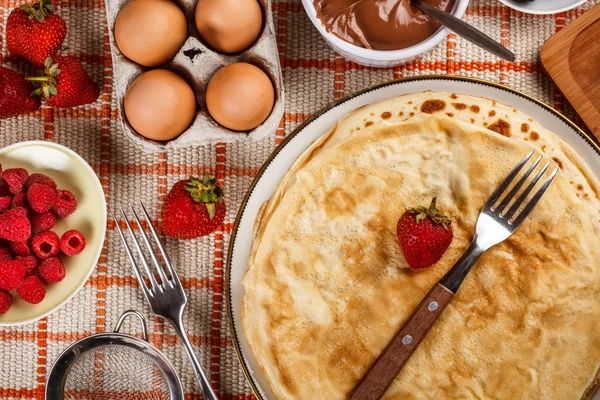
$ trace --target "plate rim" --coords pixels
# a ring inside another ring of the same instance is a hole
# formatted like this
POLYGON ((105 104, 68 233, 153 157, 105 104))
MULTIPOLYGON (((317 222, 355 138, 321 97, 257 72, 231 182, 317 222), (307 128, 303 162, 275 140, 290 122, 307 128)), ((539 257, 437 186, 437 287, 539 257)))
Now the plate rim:
POLYGON ((98 262, 102 252, 106 239, 107 231, 106 227, 108 219, 107 212, 107 205, 106 196, 98 175, 84 158, 76 152, 68 147, 58 143, 44 140, 26 140, 28 141, 19 142, 6 146, 0 149, 0 153, 7 152, 21 147, 38 146, 50 147, 69 154, 82 164, 83 167, 95 177, 94 182, 99 192, 103 194, 101 197, 103 216, 103 220, 104 226, 102 230, 101 245, 98 250, 94 262, 87 273, 85 279, 82 280, 71 294, 61 302, 51 309, 35 317, 30 318, 26 320, 15 322, 0 322, 0 327, 17 327, 37 322, 53 314, 64 306, 78 294, 85 285, 98 266, 98 262))
POLYGON ((260 400, 265 400, 256 385, 241 351, 238 335, 233 319, 231 289, 231 263, 238 229, 249 199, 260 179, 273 160, 292 139, 317 119, 330 110, 354 98, 378 89, 403 83, 417 81, 446 80, 479 84, 508 92, 526 99, 541 107, 557 117, 584 139, 600 157, 600 142, 594 137, 590 135, 563 114, 540 100, 519 90, 494 82, 483 79, 463 76, 433 75, 400 78, 382 82, 357 91, 332 102, 320 109, 298 126, 274 149, 263 163, 249 186, 237 211, 228 246, 224 279, 224 292, 226 301, 227 321, 231 332, 233 345, 242 371, 255 397, 260 400))

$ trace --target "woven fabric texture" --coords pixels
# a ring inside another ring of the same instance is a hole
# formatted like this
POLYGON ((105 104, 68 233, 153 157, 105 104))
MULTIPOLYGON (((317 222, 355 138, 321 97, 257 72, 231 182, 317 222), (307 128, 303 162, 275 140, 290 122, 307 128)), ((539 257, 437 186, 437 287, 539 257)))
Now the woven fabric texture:
MULTIPOLYGON (((158 220, 168 190, 175 182, 192 174, 211 173, 226 187, 227 214, 224 226, 209 236, 195 240, 165 240, 169 251, 177 266, 190 300, 185 318, 192 343, 221 399, 251 399, 251 392, 239 365, 228 325, 224 295, 224 261, 236 212, 255 174, 276 145, 307 117, 332 101, 370 85, 397 78, 428 74, 453 74, 481 78, 504 84, 538 98, 580 122, 551 82, 541 71, 538 54, 544 41, 600 1, 592 0, 572 11, 551 16, 532 16, 513 11, 496 0, 472 0, 464 19, 515 51, 518 59, 514 62, 503 61, 453 35, 417 61, 391 69, 366 68, 344 60, 330 49, 307 18, 299 0, 274 0, 272 8, 285 84, 285 114, 277 130, 269 137, 260 141, 207 145, 154 154, 145 154, 127 139, 119 127, 117 102, 113 93, 111 59, 103 0, 58 0, 58 12, 66 21, 69 31, 62 52, 79 58, 103 92, 94 104, 72 109, 43 108, 36 113, 0 121, 0 145, 4 146, 25 140, 42 139, 58 142, 73 149, 87 160, 99 176, 107 197, 109 213, 133 201, 142 200, 158 220)), ((43 399, 46 375, 55 359, 65 347, 83 336, 112 329, 121 313, 131 307, 140 311, 150 320, 150 341, 164 352, 180 373, 188 399, 202 399, 190 366, 173 330, 151 315, 124 253, 115 228, 116 221, 109 219, 106 241, 96 270, 82 290, 60 310, 39 322, 16 328, 0 329, 0 393, 1 399, 43 399)), ((12 9, 21 5, 23 0, 0 0, 0 58, 4 64, 22 70, 26 66, 8 61, 4 37, 6 19, 12 9)), ((139 328, 133 323, 122 330, 135 333, 139 328)))

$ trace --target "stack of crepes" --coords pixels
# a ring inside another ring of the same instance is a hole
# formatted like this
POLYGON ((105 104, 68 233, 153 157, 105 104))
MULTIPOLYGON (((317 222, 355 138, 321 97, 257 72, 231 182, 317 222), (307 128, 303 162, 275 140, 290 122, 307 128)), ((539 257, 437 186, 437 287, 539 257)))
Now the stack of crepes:
POLYGON ((589 398, 596 387, 600 358, 600 207, 598 182, 576 150, 521 112, 488 99, 445 93, 430 92, 400 97, 361 108, 340 121, 297 160, 257 218, 250 264, 244 282, 246 290, 242 306, 244 331, 254 355, 278 399, 345 399, 434 283, 453 265, 471 242, 479 212, 492 192, 524 155, 534 148, 560 166, 560 173, 530 216, 509 239, 487 251, 480 259, 444 313, 386 393, 384 399, 546 399, 573 400, 589 398), (407 266, 396 236, 396 222, 406 208, 427 204, 436 195, 439 209, 451 218, 455 237, 441 260, 430 269, 415 271, 407 266))

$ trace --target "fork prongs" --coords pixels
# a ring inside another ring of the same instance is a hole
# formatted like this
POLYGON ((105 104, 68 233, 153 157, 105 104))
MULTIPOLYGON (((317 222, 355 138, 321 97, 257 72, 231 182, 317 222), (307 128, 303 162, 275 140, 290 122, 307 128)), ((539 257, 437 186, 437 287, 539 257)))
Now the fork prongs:
MULTIPOLYGON (((155 228, 151 222, 149 222, 149 228, 156 243, 156 244, 160 251, 164 261, 173 280, 177 280, 179 279, 176 271, 172 264, 172 263, 161 241, 155 228)), ((147 221, 152 221, 143 203, 140 200, 139 204, 142 210, 147 221)))
POLYGON ((504 180, 492 194, 486 203, 485 208, 493 211, 495 210, 494 205, 513 180, 518 174, 522 168, 524 166, 534 153, 534 150, 531 150, 513 169, 507 176, 504 180))
MULTIPOLYGON (((161 280, 161 284, 158 283, 153 270, 129 222, 128 216, 123 208, 119 209, 122 215, 129 232, 134 245, 139 255, 140 260, 151 284, 149 289, 165 289, 165 285, 173 284, 170 280, 174 280, 178 282, 179 278, 173 266, 145 207, 140 200, 140 205, 152 235, 154 242, 159 249, 169 273, 170 277, 166 273, 157 256, 150 239, 143 228, 142 223, 134 207, 130 205, 130 209, 133 215, 133 218, 139 227, 140 234, 152 261, 153 266, 161 280)), ((146 294, 148 295, 148 288, 145 283, 142 271, 138 264, 119 224, 116 225, 124 245, 131 264, 138 279, 143 287, 146 294)))
MULTIPOLYGON (((155 288, 158 284, 146 257, 142 248, 129 223, 129 218, 123 209, 121 207, 121 214, 129 231, 129 236, 131 236, 131 240, 133 241, 133 245, 137 251, 143 266, 150 281, 150 286, 155 288)), ((139 269, 138 263, 134 259, 131 264, 134 269, 139 269)), ((143 227, 138 224, 140 231, 143 231, 143 227)), ((140 281, 141 285, 144 281, 140 281)), ((127 246, 127 242, 125 245, 127 246)))
POLYGON ((145 296, 147 297, 150 295, 147 288, 146 284, 144 282, 143 277, 141 271, 137 265, 137 263, 129 245, 115 215, 113 214, 113 218, 115 221, 117 230, 125 248, 128 258, 133 268, 135 274, 139 282, 145 296))
MULTIPOLYGON (((147 235, 142 227, 141 222, 133 206, 130 205, 130 208, 133 214, 135 220, 140 228, 140 233, 152 260, 153 264, 159 275, 163 284, 166 284, 168 281, 167 275, 165 273, 157 258, 154 250, 147 235)), ((147 218, 148 225, 152 228, 152 223, 150 218, 147 218)), ((160 242, 158 239, 156 242, 160 242)))
POLYGON ((523 186, 530 178, 543 156, 539 156, 525 172, 517 182, 505 196, 497 207, 493 205, 499 200, 503 193, 510 185, 515 178, 533 155, 534 151, 532 149, 516 166, 494 192, 486 204, 485 208, 494 213, 508 224, 516 227, 522 222, 537 203, 547 189, 557 173, 559 168, 555 168, 550 175, 527 203, 527 198, 550 166, 551 162, 547 162, 536 174, 534 177, 518 196, 517 200, 514 200, 517 195, 523 186))
POLYGON ((510 214, 509 218, 513 220, 512 224, 518 227, 532 210, 548 188, 551 183, 558 172, 559 168, 555 168, 550 175, 538 190, 532 197, 517 217, 513 219, 514 214, 518 209, 517 204, 521 205, 529 192, 535 185, 550 164, 549 161, 544 168, 537 175, 529 186, 526 193, 524 192, 515 203, 506 215, 510 214), (511 214, 512 208, 516 209, 511 214))

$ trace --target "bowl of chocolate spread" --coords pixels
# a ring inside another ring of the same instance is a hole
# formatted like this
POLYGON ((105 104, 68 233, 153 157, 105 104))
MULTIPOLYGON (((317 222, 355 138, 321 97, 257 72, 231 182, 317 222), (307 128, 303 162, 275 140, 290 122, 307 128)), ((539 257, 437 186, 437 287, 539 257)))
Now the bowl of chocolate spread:
MULTIPOLYGON (((389 67, 407 62, 436 46, 448 35, 449 31, 438 23, 410 4, 410 0, 302 0, 305 9, 313 24, 332 47, 345 58, 363 65, 378 67, 389 67)), ((429 4, 451 13, 460 19, 464 15, 469 0, 424 0, 429 4)))

